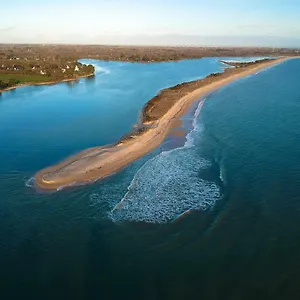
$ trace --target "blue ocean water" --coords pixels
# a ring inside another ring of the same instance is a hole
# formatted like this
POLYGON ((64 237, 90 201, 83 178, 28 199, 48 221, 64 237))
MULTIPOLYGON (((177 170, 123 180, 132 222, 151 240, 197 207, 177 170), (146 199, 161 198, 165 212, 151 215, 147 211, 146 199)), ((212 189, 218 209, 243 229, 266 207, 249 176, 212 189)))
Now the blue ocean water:
POLYGON ((132 126, 137 123, 140 112, 144 104, 162 89, 183 82, 205 77, 211 73, 221 71, 223 67, 216 58, 206 58, 201 60, 185 61, 170 63, 147 64, 114 62, 87 61, 95 65, 97 74, 95 78, 81 80, 76 84, 59 84, 51 86, 25 87, 2 94, 0 102, 0 117, 1 155, 4 159, 1 168, 7 171, 16 170, 35 171, 88 147, 113 143, 132 130, 132 126), (12 151, 16 155, 11 155, 12 151))
POLYGON ((299 294, 298 280, 299 272, 299 177, 300 149, 298 143, 300 119, 299 88, 300 60, 294 59, 234 83, 208 96, 201 103, 197 103, 183 119, 183 126, 189 133, 180 148, 169 147, 176 138, 170 138, 160 147, 113 176, 92 185, 69 189, 56 193, 41 194, 26 185, 30 177, 38 170, 84 148, 114 142, 129 131, 137 121, 142 106, 162 88, 206 76, 223 68, 215 57, 174 63, 136 64, 92 61, 97 71, 96 78, 80 80, 78 84, 60 84, 52 86, 26 87, 2 94, 0 98, 0 260, 1 264, 0 289, 6 299, 96 299, 199 299, 240 299, 293 297, 299 294))

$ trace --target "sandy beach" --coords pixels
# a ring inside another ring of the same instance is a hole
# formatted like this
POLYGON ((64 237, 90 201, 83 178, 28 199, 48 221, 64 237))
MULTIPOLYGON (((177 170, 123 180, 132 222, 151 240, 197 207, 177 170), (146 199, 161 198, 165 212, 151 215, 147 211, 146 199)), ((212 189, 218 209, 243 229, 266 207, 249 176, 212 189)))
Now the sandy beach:
POLYGON ((36 187, 45 190, 56 190, 63 187, 72 185, 89 183, 110 175, 118 171, 137 159, 143 156, 153 150, 161 144, 178 119, 194 101, 240 78, 254 74, 264 69, 280 63, 290 58, 285 57, 261 62, 240 68, 228 69, 223 73, 214 74, 204 79, 179 85, 175 87, 167 89, 149 101, 144 110, 141 122, 140 130, 128 137, 113 145, 98 147, 87 149, 55 165, 39 171, 35 176, 36 187), (170 96, 171 101, 164 101, 169 99, 170 96), (164 103, 172 103, 167 105, 164 103))

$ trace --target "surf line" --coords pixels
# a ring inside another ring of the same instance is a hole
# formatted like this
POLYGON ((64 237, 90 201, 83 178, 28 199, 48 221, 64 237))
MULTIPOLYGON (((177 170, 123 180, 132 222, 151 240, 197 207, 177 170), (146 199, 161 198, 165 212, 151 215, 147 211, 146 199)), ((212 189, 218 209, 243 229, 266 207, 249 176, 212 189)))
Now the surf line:
POLYGON ((252 62, 239 67, 226 69, 223 73, 212 74, 203 79, 184 83, 163 90, 156 96, 147 103, 143 111, 141 123, 137 130, 114 145, 96 147, 85 150, 53 166, 44 169, 38 172, 35 176, 35 184, 37 188, 45 190, 57 190, 63 186, 67 186, 71 184, 78 183, 78 185, 87 184, 106 177, 120 170, 135 160, 152 151, 162 143, 178 118, 185 113, 192 103, 200 98, 205 96, 214 91, 241 78, 254 74, 291 58, 292 57, 284 57, 275 59, 252 62))

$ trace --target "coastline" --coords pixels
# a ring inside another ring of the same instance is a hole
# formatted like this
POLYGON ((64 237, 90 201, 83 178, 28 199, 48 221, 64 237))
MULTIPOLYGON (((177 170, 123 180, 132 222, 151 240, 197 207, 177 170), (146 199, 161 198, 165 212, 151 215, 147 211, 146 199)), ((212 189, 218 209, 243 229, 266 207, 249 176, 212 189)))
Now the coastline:
POLYGON ((55 165, 39 171, 35 176, 35 183, 36 187, 44 190, 56 190, 63 187, 78 184, 86 184, 108 176, 118 171, 137 159, 143 156, 153 150, 161 144, 174 125, 176 121, 190 106, 194 101, 240 78, 254 74, 266 68, 273 66, 291 58, 292 57, 285 57, 250 65, 242 68, 235 68, 227 69, 222 73, 212 74, 205 78, 191 82, 184 83, 161 91, 158 95, 150 100, 144 107, 141 121, 141 125, 137 131, 127 136, 114 145, 109 145, 87 149, 55 165))
POLYGON ((95 76, 95 73, 92 73, 90 74, 79 76, 75 78, 66 79, 53 81, 40 82, 34 83, 28 83, 20 84, 10 87, 6 88, 2 90, 0 88, 0 93, 16 89, 21 87, 28 86, 35 86, 48 85, 52 85, 61 83, 66 82, 76 81, 81 78, 86 78, 90 77, 95 76))

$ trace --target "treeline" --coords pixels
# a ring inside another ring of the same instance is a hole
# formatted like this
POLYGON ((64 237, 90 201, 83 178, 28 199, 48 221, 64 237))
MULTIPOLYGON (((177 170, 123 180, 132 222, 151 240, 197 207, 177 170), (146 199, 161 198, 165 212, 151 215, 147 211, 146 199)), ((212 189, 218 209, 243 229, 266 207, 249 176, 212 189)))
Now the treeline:
POLYGON ((3 90, 8 88, 11 87, 15 86, 20 83, 20 81, 15 79, 9 79, 9 81, 5 82, 1 80, 0 81, 0 90, 3 90))
POLYGON ((104 60, 133 61, 141 62, 166 61, 171 61, 190 58, 213 57, 247 56, 292 55, 300 55, 300 49, 276 48, 242 47, 165 47, 131 46, 114 46, 92 45, 0 45, 0 59, 8 59, 17 60, 24 57, 28 60, 39 60, 51 63, 56 63, 64 60, 76 62, 79 58, 90 58, 104 60))
POLYGON ((32 61, 27 60, 23 59, 13 60, 5 60, 1 59, 0 62, 0 73, 3 74, 33 75, 41 75, 50 77, 53 79, 57 79, 74 78, 91 74, 95 71, 93 65, 88 65, 82 64, 78 62, 60 61, 53 62, 36 60, 32 61))

